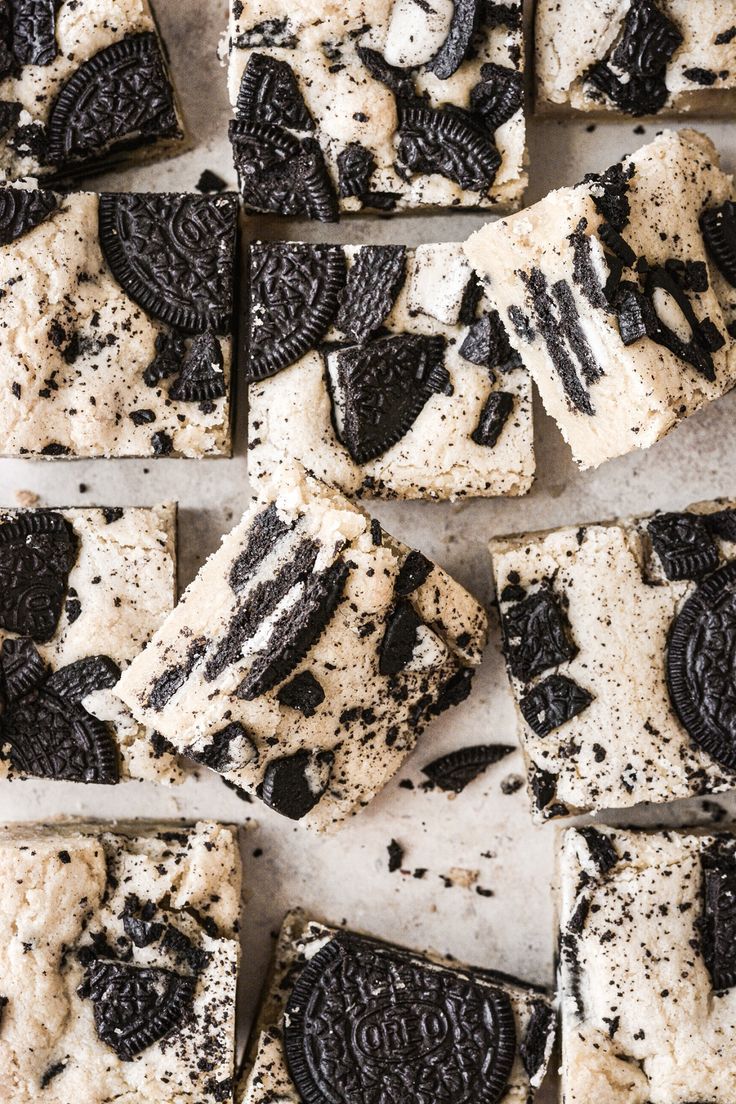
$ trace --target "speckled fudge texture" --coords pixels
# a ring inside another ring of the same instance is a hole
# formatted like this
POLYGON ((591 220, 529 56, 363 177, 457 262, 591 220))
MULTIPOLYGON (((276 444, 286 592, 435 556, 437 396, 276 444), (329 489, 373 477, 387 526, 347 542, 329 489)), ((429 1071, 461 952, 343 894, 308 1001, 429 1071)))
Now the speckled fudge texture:
POLYGON ((132 716, 112 691, 122 670, 138 654, 174 607, 176 595, 176 507, 166 505, 152 508, 0 510, 0 775, 110 784, 128 778, 175 781, 179 776, 173 759, 132 716))
POLYGON ((427 1100, 487 1101, 494 1104, 529 1104, 544 1076, 554 1037, 554 1011, 544 992, 506 975, 468 967, 429 954, 424 955, 317 922, 296 911, 286 917, 275 953, 270 980, 251 1043, 250 1059, 237 1104, 299 1104, 306 1099, 373 1100, 378 1083, 386 1098, 409 1104, 422 1104, 427 1100))
POLYGON ((694 505, 686 511, 493 540, 491 550, 508 669, 518 709, 519 732, 527 761, 534 813, 539 818, 722 792, 736 787, 736 716, 731 655, 736 637, 736 502, 718 501, 694 505))
POLYGON ((255 504, 206 564, 146 650, 125 673, 116 691, 138 719, 157 730, 181 752, 215 770, 284 815, 324 830, 367 804, 402 764, 428 719, 465 698, 486 637, 486 615, 480 606, 436 564, 397 542, 342 496, 315 481, 294 479, 269 500, 255 504))
POLYGON ((733 900, 736 893, 736 837, 730 832, 642 833, 606 828, 585 828, 564 833, 560 867, 560 977, 562 1020, 563 1097, 566 1104, 688 1104, 695 1101, 728 1104, 736 1098, 734 1039, 736 1028, 736 966, 733 900))
POLYGON ((4 0, 0 7, 0 175, 10 180, 26 176, 71 177, 108 168, 123 161, 171 153, 184 146, 183 125, 168 70, 166 55, 148 0, 4 0))
POLYGON ((234 271, 238 215, 235 195, 57 193, 14 187, 0 189, 0 455, 54 457, 189 456, 230 455, 230 389, 234 271))
POLYGON ((249 362, 250 476, 261 480, 296 461, 313 474, 349 494, 410 498, 437 498, 526 493, 534 477, 534 454, 530 382, 510 344, 498 314, 492 311, 459 244, 422 245, 412 251, 402 246, 339 246, 269 243, 250 248, 249 362))
POLYGON ((558 190, 518 215, 490 224, 471 237, 465 250, 480 275, 488 281, 488 292, 509 327, 510 339, 537 384, 548 412, 555 418, 579 465, 588 468, 625 453, 652 445, 687 416, 734 385, 736 378, 735 311, 736 303, 736 212, 732 178, 719 170, 716 150, 705 136, 688 131, 666 132, 603 174, 591 175, 577 187, 558 190))
POLYGON ((730 0, 616 0, 539 0, 536 9, 536 51, 537 109, 543 112, 571 110, 599 113, 621 112, 634 116, 687 112, 732 115, 736 104, 736 5, 730 0))
POLYGON ((521 3, 490 0, 437 0, 431 4, 405 0, 232 0, 227 40, 229 59, 229 92, 234 113, 229 132, 243 196, 248 209, 333 221, 340 212, 466 207, 510 210, 519 205, 526 184, 523 97, 523 37, 521 3))
POLYGON ((239 959, 238 925, 241 871, 236 837, 229 827, 203 821, 196 825, 17 825, 0 830, 0 1096, 9 1104, 212 1104, 231 1099, 234 1073, 236 983, 239 959))

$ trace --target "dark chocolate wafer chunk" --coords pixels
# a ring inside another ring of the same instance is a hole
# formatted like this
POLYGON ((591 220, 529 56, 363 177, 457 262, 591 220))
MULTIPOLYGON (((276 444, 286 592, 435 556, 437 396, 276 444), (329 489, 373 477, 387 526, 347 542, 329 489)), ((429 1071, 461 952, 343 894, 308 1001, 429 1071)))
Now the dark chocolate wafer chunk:
POLYGON ((574 658, 578 650, 572 639, 570 624, 560 600, 549 588, 543 588, 523 599, 508 606, 503 610, 502 618, 507 660, 513 675, 525 682, 549 669, 574 658))
POLYGON ((66 597, 69 574, 77 558, 79 542, 72 526, 62 515, 48 511, 34 511, 20 514, 11 520, 0 524, 0 627, 31 638, 38 643, 47 643, 56 632, 66 597))
POLYGON ((567 676, 555 674, 538 683, 520 699, 519 706, 526 721, 538 736, 544 737, 585 710, 593 700, 592 694, 567 676))
POLYGON ((472 781, 488 768, 500 761, 515 750, 512 746, 498 744, 496 745, 481 745, 462 748, 438 759, 422 768, 424 774, 441 789, 459 793, 472 781))

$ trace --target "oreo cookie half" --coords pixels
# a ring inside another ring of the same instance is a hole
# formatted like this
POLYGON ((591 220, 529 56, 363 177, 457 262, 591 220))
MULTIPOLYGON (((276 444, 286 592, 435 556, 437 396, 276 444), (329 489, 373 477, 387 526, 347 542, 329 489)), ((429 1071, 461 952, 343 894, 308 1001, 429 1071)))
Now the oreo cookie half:
POLYGON ((422 768, 423 773, 441 789, 457 793, 462 792, 466 786, 488 768, 500 761, 516 749, 512 746, 497 744, 462 748, 438 759, 422 768))
POLYGON ((736 682, 734 677, 733 656, 736 649, 736 561, 732 561, 709 576, 686 602, 671 626, 667 654, 667 680, 670 699, 677 715, 693 741, 719 763, 736 771, 736 682))
POLYGON ((441 968, 409 953, 351 933, 339 933, 304 967, 290 995, 284 1019, 284 1045, 289 1072, 304 1104, 348 1104, 353 1101, 379 1099, 410 1104, 425 1104, 429 1099, 455 1104, 497 1104, 505 1093, 516 1052, 516 1031, 511 1001, 501 989, 466 974, 441 968))
POLYGON ((43 222, 57 209, 58 201, 53 192, 40 190, 29 190, 3 186, 0 190, 0 246, 7 245, 18 239, 43 222))

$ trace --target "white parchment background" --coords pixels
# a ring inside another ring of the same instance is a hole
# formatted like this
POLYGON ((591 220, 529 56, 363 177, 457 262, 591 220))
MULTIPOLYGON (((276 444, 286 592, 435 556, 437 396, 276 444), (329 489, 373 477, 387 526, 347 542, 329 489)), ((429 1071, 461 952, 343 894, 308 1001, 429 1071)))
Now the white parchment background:
MULTIPOLYGON (((447 750, 478 742, 515 742, 512 706, 505 680, 495 620, 490 644, 470 701, 436 721, 403 771, 371 806, 333 838, 316 838, 258 804, 246 805, 209 772, 201 771, 179 789, 131 783, 109 788, 37 782, 0 785, 0 821, 70 816, 185 818, 213 817, 246 825, 241 1036, 245 1033, 256 1002, 276 928, 287 908, 298 904, 336 922, 345 921, 383 937, 452 954, 461 959, 549 984, 553 982, 553 879, 556 826, 532 827, 524 790, 504 795, 500 782, 522 769, 518 753, 498 764, 456 798, 399 787, 401 777, 422 783, 421 766, 447 750), (424 878, 388 872, 386 846, 393 837, 405 848, 405 871, 428 868, 424 878), (475 884, 445 886, 454 867, 478 873, 475 884), (494 893, 480 896, 477 885, 494 893)), ((492 598, 486 544, 491 535, 589 521, 656 508, 676 509, 698 499, 736 494, 735 393, 692 418, 652 450, 611 462, 595 473, 579 473, 554 425, 535 404, 538 479, 531 494, 523 499, 469 501, 460 504, 378 503, 372 509, 389 530, 438 561, 483 601, 492 598)), ((0 461, 0 505, 17 505, 17 491, 34 491, 43 505, 148 505, 175 498, 180 503, 180 585, 184 587, 248 503, 244 389, 240 389, 235 458, 228 461, 0 461)), ((206 167, 235 184, 226 136, 228 112, 224 75, 215 53, 226 20, 228 0, 156 0, 195 149, 177 159, 99 180, 99 187, 122 190, 190 190, 206 167)), ((585 122, 541 123, 530 120, 531 204, 553 187, 574 183, 586 172, 602 169, 653 136, 654 127, 635 135, 633 122, 609 123, 587 132, 585 122)), ((247 219, 246 236, 338 241, 416 243, 464 238, 484 221, 482 216, 455 214, 433 217, 357 219, 326 227, 291 220, 247 219)), ((645 808, 620 819, 645 824, 701 822, 709 816, 696 801, 649 812, 645 808)), ((703 125, 722 150, 726 167, 736 170, 736 130, 733 124, 703 125)), ((554 1078, 550 1079, 546 1099, 554 1099, 554 1078)))

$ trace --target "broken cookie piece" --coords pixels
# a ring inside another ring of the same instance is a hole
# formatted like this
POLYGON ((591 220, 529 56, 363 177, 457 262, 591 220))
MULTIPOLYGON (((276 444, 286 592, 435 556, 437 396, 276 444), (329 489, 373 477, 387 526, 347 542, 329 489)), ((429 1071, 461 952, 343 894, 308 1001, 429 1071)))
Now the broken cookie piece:
POLYGON ((682 511, 492 540, 491 557, 500 610, 508 670, 517 705, 519 733, 527 763, 534 818, 543 819, 728 791, 736 788, 736 694, 732 658, 736 634, 736 504, 732 500, 697 504, 682 511))
POLYGON ((141 650, 174 607, 176 595, 176 508, 172 505, 151 508, 0 510, 0 777, 32 777, 84 783, 113 784, 126 778, 175 782, 179 772, 171 755, 150 740, 151 733, 138 723, 112 692, 122 671, 141 650))
POLYGON ((508 210, 518 207, 526 184, 522 13, 520 1, 471 0, 418 3, 414 0, 350 0, 347 4, 324 0, 297 8, 281 0, 232 0, 227 40, 230 100, 234 111, 229 134, 243 198, 248 210, 331 221, 344 212, 469 207, 508 210))
POLYGON ((465 698, 485 641, 486 617, 481 607, 439 567, 427 560, 425 572, 403 571, 413 554, 339 494, 313 480, 294 478, 269 500, 255 504, 202 569, 158 634, 125 674, 116 690, 138 719, 158 731, 180 751, 214 769, 285 816, 324 830, 365 805, 400 767, 429 719, 465 698))
POLYGON ((166 51, 148 0, 5 0, 0 7, 0 176, 10 181, 25 177, 46 177, 64 181, 130 163, 176 153, 185 147, 182 119, 170 77, 166 51))
POLYGON ((202 822, 195 825, 138 823, 105 825, 74 822, 56 826, 28 824, 0 828, 0 943, 3 953, 0 1041, 0 1097, 9 1104, 67 1104, 71 1101, 102 1104, 115 1100, 149 1100, 161 1104, 216 1104, 232 1098, 235 1063, 236 988, 240 950, 238 935, 241 868, 236 835, 224 825, 202 822))
POLYGON ((555 418, 579 465, 592 468, 611 458, 652 445, 687 416, 731 388, 736 380, 736 231, 733 179, 718 168, 718 155, 710 140, 695 131, 667 132, 602 174, 590 175, 578 186, 557 191, 518 215, 488 225, 470 237, 465 250, 508 328, 510 340, 537 384, 547 411, 555 418))
POLYGON ((540 0, 536 7, 536 107, 541 113, 578 111, 593 114, 622 113, 637 117, 683 113, 732 116, 736 105, 736 10, 732 0, 706 0, 695 4, 684 0, 631 0, 613 5, 604 0, 540 0))
POLYGON ((58 193, 0 186, 0 390, 4 397, 0 413, 0 455, 19 457, 138 457, 230 455, 230 386, 238 203, 236 195, 58 193))
POLYGON ((736 1018, 733 989, 736 982, 733 899, 736 892, 736 837, 730 832, 693 831, 641 832, 602 827, 566 831, 563 836, 559 866, 560 968, 562 1039, 562 1095, 567 1104, 588 1104, 592 1101, 697 1101, 730 1102, 736 1095, 736 1073, 731 1059, 736 1018))
POLYGON ((354 246, 265 243, 250 247, 248 362, 251 478, 265 480, 295 463, 349 495, 434 499, 527 493, 535 473, 530 381, 509 341, 503 325, 457 244, 419 245, 415 250, 396 245, 354 246))
POLYGON ((408 950, 353 931, 338 929, 295 912, 286 917, 275 952, 269 984, 252 1035, 243 1081, 235 1099, 241 1104, 296 1103, 309 1100, 370 1100, 377 1082, 387 1098, 407 1104, 424 1104, 430 1084, 433 1099, 515 1104, 531 1101, 545 1074, 555 1035, 555 1012, 545 992, 509 976, 408 950), (339 1046, 340 1061, 333 1060, 339 1046))

